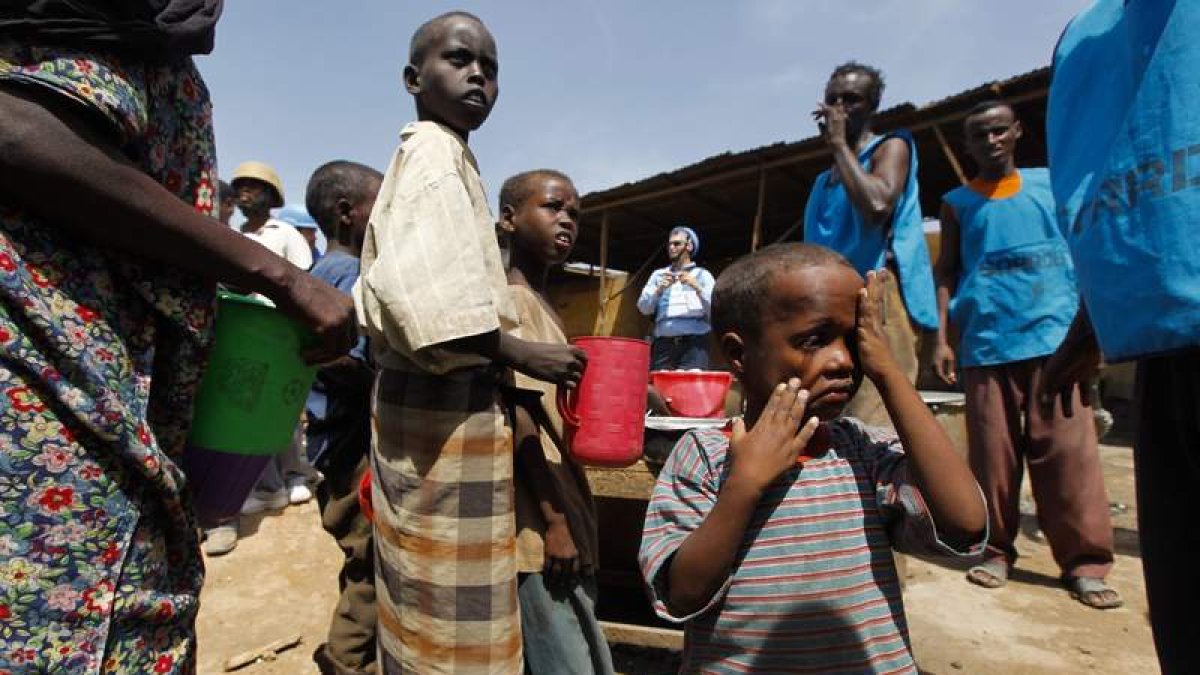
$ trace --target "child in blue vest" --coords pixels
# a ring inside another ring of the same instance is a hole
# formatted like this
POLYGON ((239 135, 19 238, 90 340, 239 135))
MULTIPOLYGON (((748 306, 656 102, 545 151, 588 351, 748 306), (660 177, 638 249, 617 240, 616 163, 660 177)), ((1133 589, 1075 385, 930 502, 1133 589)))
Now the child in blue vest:
POLYGON ((940 322, 934 366, 946 383, 958 384, 957 365, 965 394, 970 464, 988 499, 990 533, 985 561, 967 571, 967 580, 986 588, 1003 587, 1018 555, 1013 543, 1019 530, 1019 499, 1023 465, 1027 462, 1040 525, 1062 571, 1062 582, 1079 601, 1094 608, 1120 607, 1121 597, 1103 582, 1113 563, 1113 537, 1094 424, 1088 401, 1076 391, 1071 401, 1059 401, 1049 416, 1036 415, 1035 389, 1043 364, 1063 340, 1078 304, 1073 268, 1055 219, 1055 206, 1046 169, 1016 169, 1013 151, 1023 131, 1010 105, 990 100, 973 107, 964 120, 965 147, 980 169, 977 178, 943 196, 941 253, 936 267, 940 322), (956 326, 960 339, 957 356, 949 343, 950 322, 956 326))

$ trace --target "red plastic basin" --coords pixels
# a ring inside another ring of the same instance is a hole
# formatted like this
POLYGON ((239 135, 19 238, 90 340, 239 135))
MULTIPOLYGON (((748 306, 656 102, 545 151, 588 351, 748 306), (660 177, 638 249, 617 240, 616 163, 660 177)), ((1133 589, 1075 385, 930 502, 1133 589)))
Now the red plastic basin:
POLYGON ((650 376, 652 385, 663 397, 673 413, 683 417, 704 418, 723 417, 725 398, 732 381, 732 374, 722 371, 651 371, 650 376))

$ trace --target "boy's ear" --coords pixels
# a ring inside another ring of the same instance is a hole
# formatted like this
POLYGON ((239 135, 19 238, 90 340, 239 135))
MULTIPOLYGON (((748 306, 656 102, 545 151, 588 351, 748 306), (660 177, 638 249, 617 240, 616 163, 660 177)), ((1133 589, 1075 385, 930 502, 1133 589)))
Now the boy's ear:
POLYGON ((335 224, 335 237, 340 243, 345 244, 349 243, 352 237, 353 229, 353 204, 343 196, 339 196, 335 202, 336 223, 335 224))
POLYGON ((745 354, 746 348, 745 341, 738 333, 730 331, 722 334, 719 338, 719 345, 726 360, 729 364, 732 372, 734 376, 740 379, 744 373, 745 354))
POLYGON ((497 224, 498 228, 507 233, 511 233, 515 231, 515 224, 513 220, 516 211, 511 204, 506 204, 501 207, 499 219, 497 224))
POLYGON ((413 64, 407 64, 403 71, 403 79, 405 87, 408 93, 412 95, 420 94, 421 90, 420 76, 419 69, 413 64))
POLYGON ((1014 136, 1015 139, 1020 139, 1023 135, 1023 128, 1019 120, 1014 122, 1013 126, 1014 136))

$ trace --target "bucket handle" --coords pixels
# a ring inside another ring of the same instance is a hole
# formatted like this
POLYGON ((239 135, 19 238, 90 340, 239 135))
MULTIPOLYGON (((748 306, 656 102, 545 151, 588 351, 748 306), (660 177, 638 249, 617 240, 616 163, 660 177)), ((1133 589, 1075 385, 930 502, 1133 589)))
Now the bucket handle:
POLYGON ((574 427, 579 427, 581 419, 575 410, 575 403, 577 400, 577 393, 578 386, 574 389, 569 389, 559 386, 557 390, 556 399, 557 407, 562 420, 568 425, 574 427))

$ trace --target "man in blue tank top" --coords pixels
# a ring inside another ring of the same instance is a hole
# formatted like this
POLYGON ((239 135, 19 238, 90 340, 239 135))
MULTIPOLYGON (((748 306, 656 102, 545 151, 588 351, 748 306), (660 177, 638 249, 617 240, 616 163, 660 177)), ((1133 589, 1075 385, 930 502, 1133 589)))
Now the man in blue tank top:
POLYGON ((1074 259, 1083 305, 1067 338, 1045 367, 1040 396, 1047 405, 1073 390, 1093 372, 1101 354, 1108 362, 1137 360, 1134 409, 1139 421, 1134 451, 1140 548, 1155 644, 1163 674, 1196 673, 1200 631, 1195 612, 1200 603, 1200 580, 1193 551, 1200 550, 1200 526, 1195 515, 1196 489, 1200 482, 1200 255, 1200 53, 1195 27, 1200 24, 1200 3, 1193 0, 1098 0, 1074 18, 1063 33, 1055 53, 1046 118, 1052 185, 1059 208, 1059 222, 1074 259))
MULTIPOLYGON (((1061 400, 1045 416, 1038 414, 1034 390, 1046 360, 1061 343, 1077 307, 1078 297, 1068 249, 1057 225, 1047 169, 1016 169, 1014 153, 1022 128, 1009 104, 988 100, 970 109, 964 121, 965 148, 980 170, 973 181, 944 195, 941 213, 941 252, 935 270, 940 321, 933 367, 946 383, 957 384, 956 360, 965 394, 970 465, 986 496, 989 509, 989 539, 984 561, 968 570, 967 580, 989 589, 1005 584, 1018 555, 1014 543, 1020 524, 1019 498, 1023 465, 1027 462, 1040 524, 1062 573, 1062 581, 1080 602, 1099 609, 1121 606, 1121 597, 1103 582, 1113 563, 1113 536, 1092 414, 1068 414, 1061 400), (960 338, 957 356, 949 343, 951 321, 960 338)), ((1087 398, 1073 391, 1070 410, 1089 413, 1087 398)))
MULTIPOLYGON (((809 195, 804 218, 804 240, 831 248, 846 257, 860 274, 886 267, 891 273, 884 276, 884 332, 892 352, 910 380, 916 382, 918 342, 914 325, 931 332, 937 328, 936 301, 919 205, 916 146, 909 132, 901 130, 879 136, 872 133, 871 122, 880 102, 885 83, 879 69, 851 61, 836 68, 827 83, 824 98, 813 113, 823 138, 833 157, 833 166, 818 176, 809 195)), ((865 381, 843 414, 875 426, 890 425, 882 400, 870 381, 865 381)))

